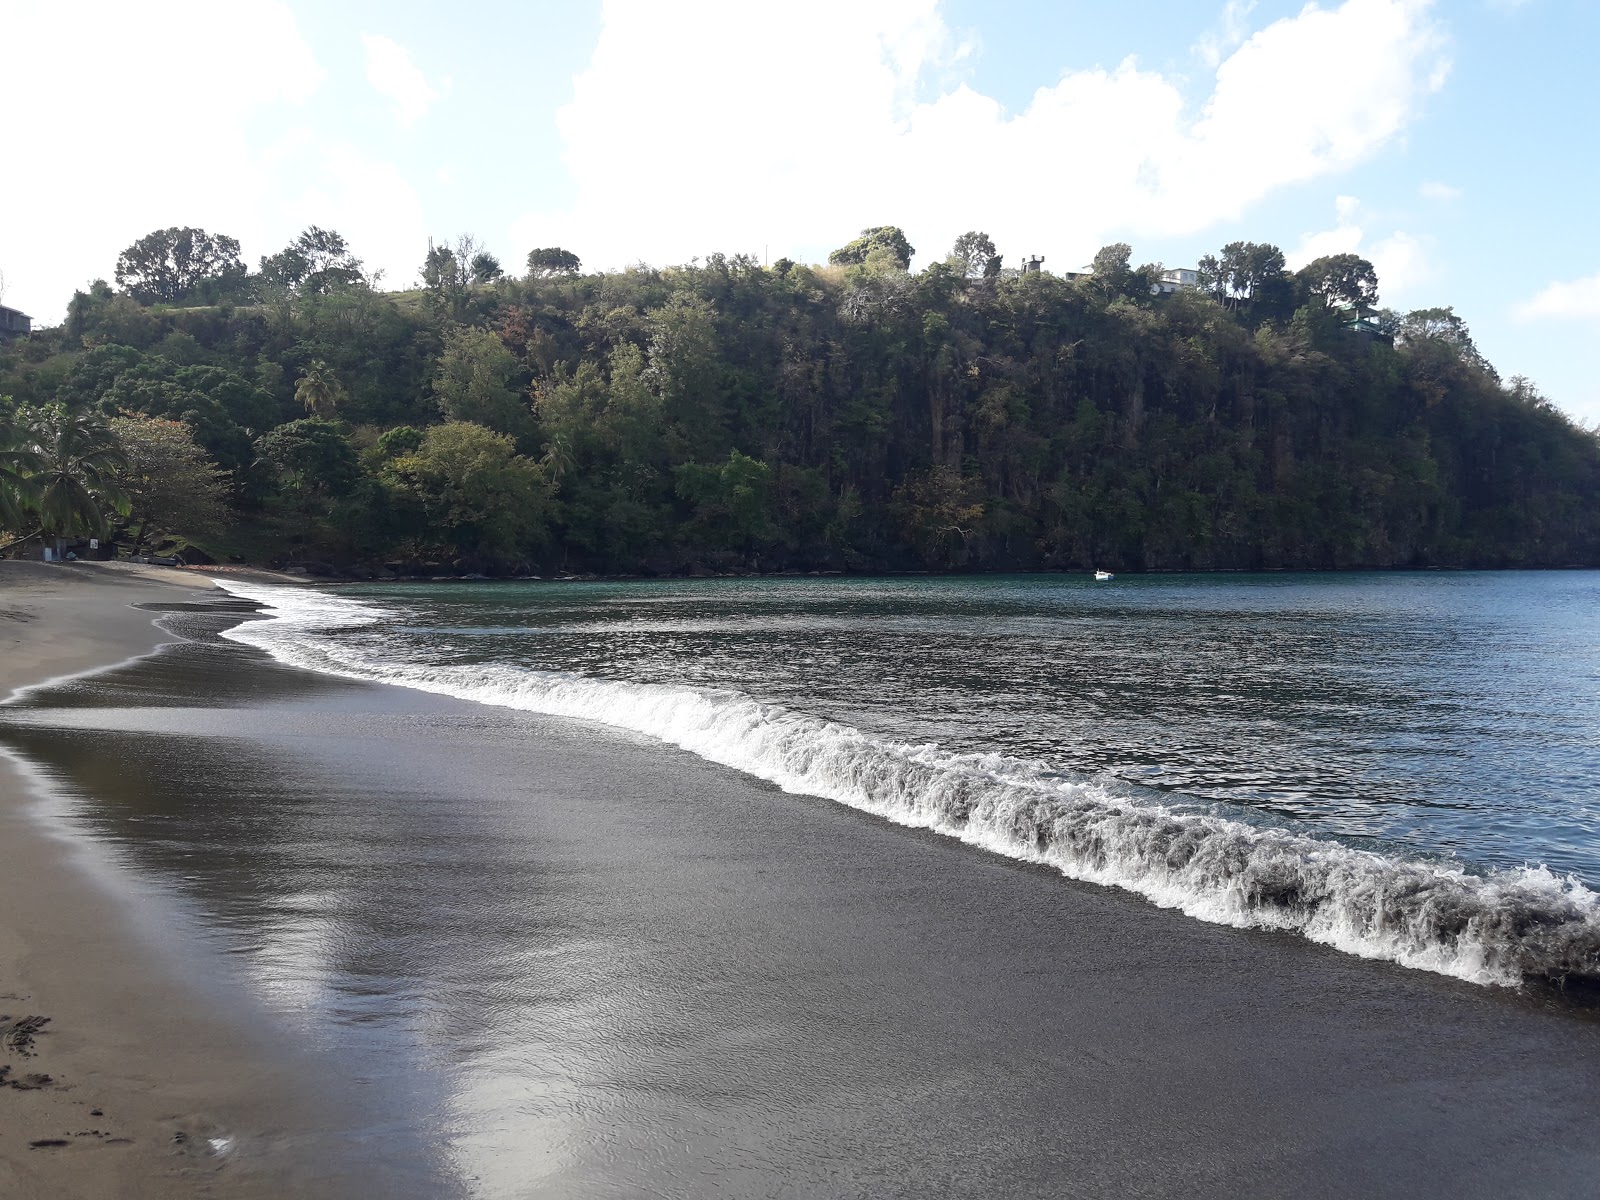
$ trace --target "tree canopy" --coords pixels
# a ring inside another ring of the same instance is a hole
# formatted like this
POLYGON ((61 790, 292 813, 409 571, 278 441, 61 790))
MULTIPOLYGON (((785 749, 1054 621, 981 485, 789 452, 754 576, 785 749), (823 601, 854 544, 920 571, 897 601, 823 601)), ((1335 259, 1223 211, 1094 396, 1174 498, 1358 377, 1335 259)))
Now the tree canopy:
POLYGON ((135 415, 113 417, 107 425, 121 452, 122 462, 114 469, 113 482, 126 500, 125 525, 134 552, 140 551, 148 541, 166 537, 203 538, 219 534, 229 523, 225 477, 196 442, 191 429, 181 421, 135 415))
POLYGON ((581 269, 581 261, 578 256, 564 249, 556 247, 547 247, 531 250, 526 259, 528 274, 534 278, 547 278, 553 276, 573 276, 578 274, 581 269))
POLYGON ((1375 308, 1379 298, 1377 273, 1371 263, 1351 252, 1317 258, 1297 273, 1297 279, 1307 294, 1317 296, 1332 307, 1349 308, 1360 316, 1375 308))
POLYGON ((225 235, 212 235, 199 228, 172 227, 147 234, 122 252, 115 266, 115 280, 132 298, 141 303, 181 303, 199 296, 212 301, 223 296, 243 281, 246 274, 238 241, 225 235))
POLYGON ((965 278, 995 277, 1001 269, 1001 258, 997 252, 994 244, 987 234, 979 231, 970 231, 958 236, 946 261, 965 278))
POLYGON ((513 278, 470 236, 428 248, 412 290, 379 292, 340 233, 311 227, 249 275, 232 240, 177 228, 152 233, 122 255, 115 285, 98 281, 73 297, 65 324, 1 346, 0 521, 14 533, 99 529, 131 546, 170 536, 243 557, 437 569, 610 571, 1144 569, 1600 564, 1600 444, 1521 377, 1503 384, 1451 307, 1375 312, 1380 284, 1371 264, 1353 255, 1327 256, 1290 275, 1278 247, 1236 240, 1200 262, 1200 288, 1173 290, 1123 242, 1104 247, 1085 276, 1003 272, 989 236, 975 229, 917 274, 904 231, 879 225, 817 265, 713 253, 686 265, 583 274, 576 254, 550 246, 529 252, 527 274, 513 278))
POLYGON ((876 260, 908 272, 915 250, 899 227, 881 226, 861 230, 860 236, 830 254, 829 262, 836 265, 857 265, 876 260))
POLYGON ((260 260, 260 276, 266 282, 315 294, 327 293, 341 287, 355 286, 366 282, 361 261, 355 258, 341 234, 310 225, 288 246, 278 253, 260 260))

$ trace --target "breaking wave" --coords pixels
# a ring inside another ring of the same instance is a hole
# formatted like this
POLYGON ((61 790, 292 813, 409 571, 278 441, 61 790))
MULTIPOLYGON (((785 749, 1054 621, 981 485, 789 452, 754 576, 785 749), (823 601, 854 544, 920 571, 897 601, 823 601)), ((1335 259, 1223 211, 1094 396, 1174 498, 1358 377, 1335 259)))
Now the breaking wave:
POLYGON ((268 619, 243 623, 225 634, 294 666, 523 710, 594 721, 643 733, 795 792, 825 797, 906 825, 930 829, 1007 856, 1050 866, 1071 878, 1122 888, 1199 919, 1230 925, 1293 931, 1346 952, 1487 984, 1600 982, 1600 894, 1541 867, 1476 874, 1447 864, 1398 858, 1304 835, 1121 795, 1099 781, 1063 778, 1041 764, 994 754, 955 753, 932 746, 899 743, 732 691, 630 683, 503 665, 443 665, 372 654, 367 641, 348 636, 402 617, 367 602, 305 590, 228 582, 218 586, 268 607, 268 619))

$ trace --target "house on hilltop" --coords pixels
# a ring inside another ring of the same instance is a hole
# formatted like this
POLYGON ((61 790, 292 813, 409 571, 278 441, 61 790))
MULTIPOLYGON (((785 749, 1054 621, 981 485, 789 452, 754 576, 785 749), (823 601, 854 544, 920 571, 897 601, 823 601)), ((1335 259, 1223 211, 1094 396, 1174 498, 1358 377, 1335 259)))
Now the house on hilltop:
POLYGON ((18 310, 0 305, 0 338, 16 336, 25 336, 31 333, 31 317, 18 310))
POLYGON ((1194 269, 1182 268, 1164 270, 1158 281, 1151 286, 1151 295, 1167 295, 1182 290, 1195 290, 1198 286, 1198 272, 1194 269))

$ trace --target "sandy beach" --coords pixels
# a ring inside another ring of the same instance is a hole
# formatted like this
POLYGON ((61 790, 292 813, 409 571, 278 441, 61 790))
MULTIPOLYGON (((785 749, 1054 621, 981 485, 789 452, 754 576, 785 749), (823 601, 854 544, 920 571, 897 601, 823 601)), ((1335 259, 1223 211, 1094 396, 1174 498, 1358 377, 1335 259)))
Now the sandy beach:
MULTIPOLYGON (((199 992, 164 969, 130 927, 123 900, 75 862, 73 845, 53 836, 30 809, 34 799, 13 760, 2 758, 0 770, 0 1069, 0 1194, 9 1198, 174 1197, 275 1194, 235 1169, 211 1145, 241 1120, 270 1127, 273 1110, 299 1103, 274 1054, 199 992)), ((137 603, 181 602, 216 593, 209 580, 177 569, 111 564, 42 564, 0 561, 0 694, 123 661, 172 640, 137 603)))

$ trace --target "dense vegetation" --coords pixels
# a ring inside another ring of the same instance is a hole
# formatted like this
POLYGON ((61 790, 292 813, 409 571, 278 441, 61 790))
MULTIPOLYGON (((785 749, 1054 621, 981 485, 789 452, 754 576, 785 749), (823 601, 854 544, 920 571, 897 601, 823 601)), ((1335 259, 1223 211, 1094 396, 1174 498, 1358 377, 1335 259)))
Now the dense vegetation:
POLYGON ((65 324, 0 347, 1 523, 18 535, 106 535, 127 548, 158 543, 218 557, 423 570, 664 572, 800 569, 1165 569, 1600 564, 1600 445, 1519 379, 1502 383, 1451 310, 1376 311, 1379 284, 1368 262, 1343 254, 1289 274, 1276 248, 1238 242, 1200 263, 1200 287, 1162 292, 1159 267, 1132 268, 1127 246, 1106 247, 1084 277, 1006 271, 985 234, 965 234, 947 259, 913 275, 903 232, 879 226, 836 252, 827 268, 715 255, 689 266, 585 275, 570 251, 538 248, 518 279, 468 239, 428 249, 417 291, 380 292, 337 234, 314 228, 249 272, 233 240, 183 228, 153 232, 120 256, 114 278, 75 295, 65 324), (60 460, 103 450, 87 472, 60 460))

